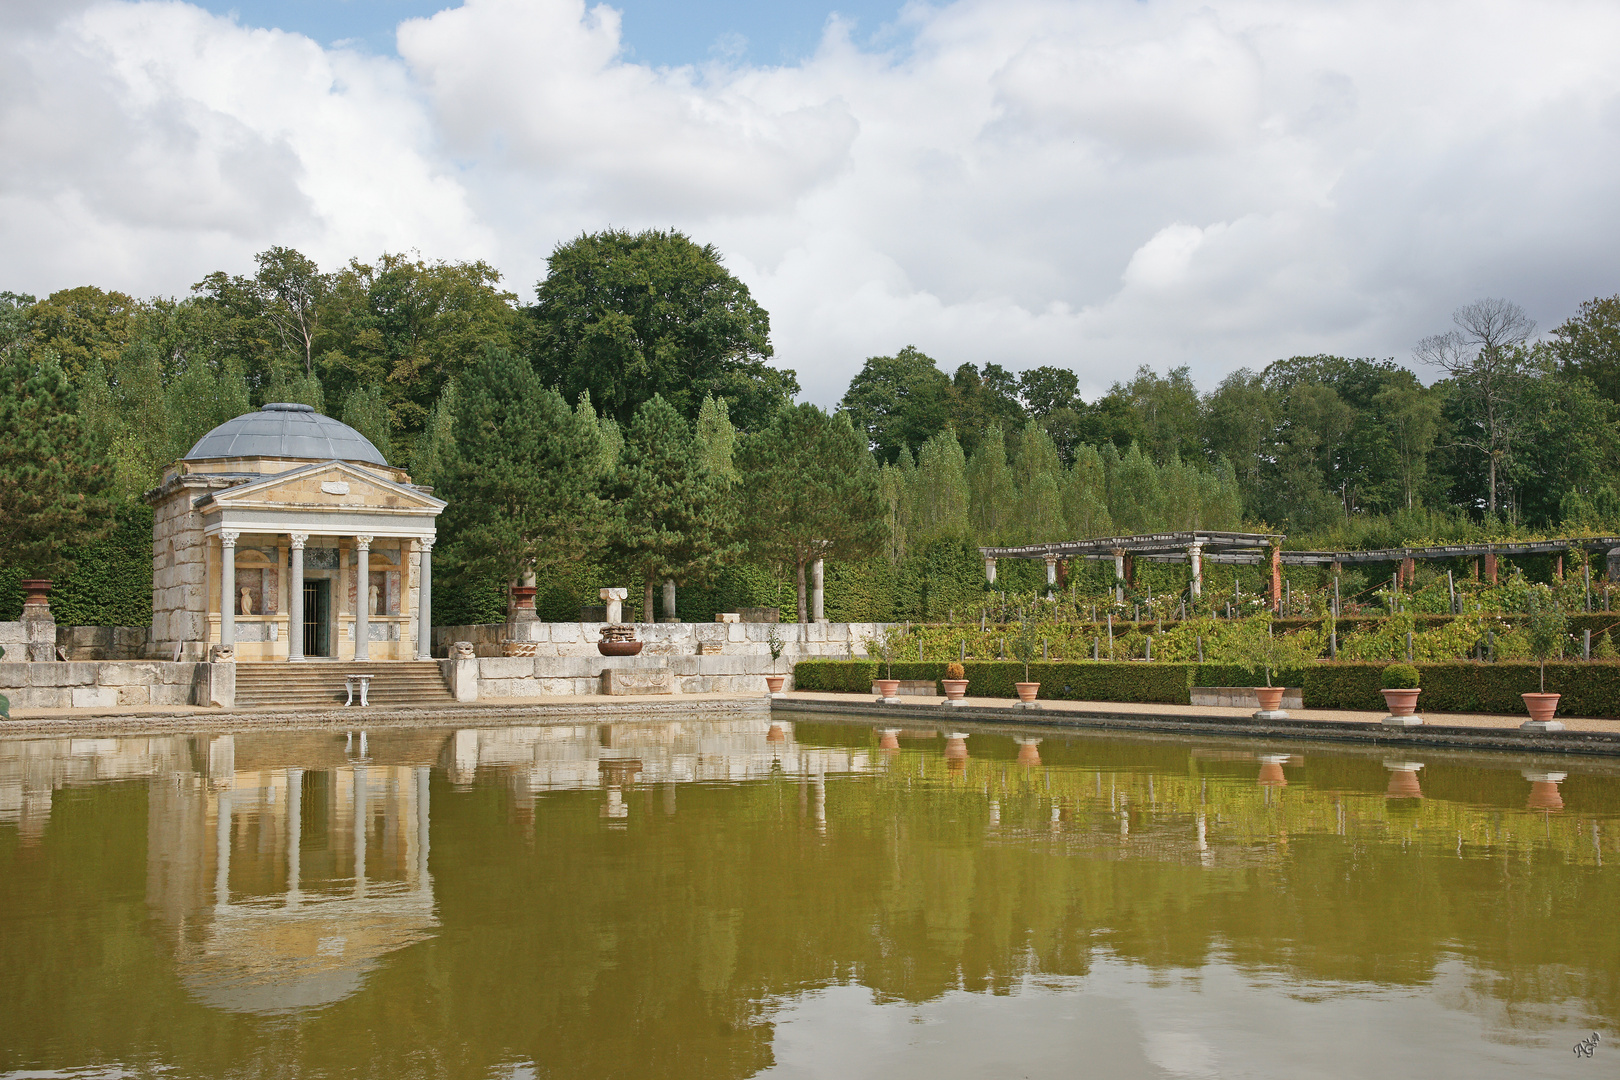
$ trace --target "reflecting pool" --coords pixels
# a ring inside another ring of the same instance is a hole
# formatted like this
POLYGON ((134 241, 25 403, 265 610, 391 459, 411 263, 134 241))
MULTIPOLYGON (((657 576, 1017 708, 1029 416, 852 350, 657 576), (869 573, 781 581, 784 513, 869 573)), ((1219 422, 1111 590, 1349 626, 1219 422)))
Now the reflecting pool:
POLYGON ((991 729, 771 720, 756 718, 630 724, 0 739, 0 1076, 773 1077, 1498 1077, 1614 1075, 1620 1046, 1620 761, 991 729))

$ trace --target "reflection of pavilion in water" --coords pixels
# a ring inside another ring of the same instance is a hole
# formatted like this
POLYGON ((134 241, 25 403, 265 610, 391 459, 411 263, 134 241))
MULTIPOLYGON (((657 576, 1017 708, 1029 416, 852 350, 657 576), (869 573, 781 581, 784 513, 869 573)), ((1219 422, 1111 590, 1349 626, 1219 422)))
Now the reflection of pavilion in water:
POLYGON ((760 720, 690 721, 662 724, 570 725, 460 730, 390 730, 355 736, 339 732, 268 732, 239 735, 23 739, 0 742, 0 826, 15 825, 24 844, 46 843, 54 790, 126 779, 148 783, 147 899, 174 950, 181 981, 200 1001, 219 1009, 272 1014, 328 1004, 354 993, 385 955, 431 935, 437 926, 429 864, 430 770, 441 766, 454 784, 469 784, 479 770, 492 770, 522 802, 545 790, 601 790, 604 818, 627 818, 624 790, 639 783, 664 786, 663 812, 673 812, 676 783, 757 779, 787 773, 814 787, 817 817, 824 819, 826 773, 865 771, 871 755, 866 750, 804 748, 792 741, 789 726, 760 720))

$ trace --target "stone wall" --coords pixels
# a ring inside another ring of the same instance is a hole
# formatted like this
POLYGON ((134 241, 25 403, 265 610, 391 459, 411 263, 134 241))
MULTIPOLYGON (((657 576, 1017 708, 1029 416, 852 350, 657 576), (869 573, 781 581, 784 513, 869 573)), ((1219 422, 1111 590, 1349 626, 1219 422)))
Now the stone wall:
MULTIPOLYGON (((647 681, 667 672, 669 688, 677 693, 765 693, 764 676, 773 669, 769 656, 650 656, 645 654, 634 657, 485 657, 467 661, 445 660, 440 662, 453 693, 462 701, 605 694, 614 675, 647 681), (468 683, 476 678, 476 692, 468 683)), ((776 664, 774 673, 786 675, 785 689, 792 689, 792 669, 785 659, 776 664)))
POLYGON ((176 643, 185 643, 185 655, 199 660, 203 656, 208 633, 207 614, 207 544, 200 514, 192 508, 193 490, 182 481, 176 481, 171 490, 167 483, 154 507, 153 542, 153 621, 151 637, 153 656, 172 656, 176 643))
POLYGON ((188 662, 128 661, 80 662, 0 662, 0 692, 8 698, 12 709, 65 708, 110 708, 120 706, 188 705, 196 703, 199 679, 206 683, 208 664, 188 662))
POLYGON ((55 660, 55 625, 48 619, 30 619, 22 621, 0 622, 0 648, 4 648, 4 660, 0 662, 45 661, 55 660))
POLYGON ((56 630, 56 645, 70 661, 134 660, 148 657, 149 629, 144 627, 70 626, 57 625, 56 630))
MULTIPOLYGON (((700 644, 723 655, 769 658, 768 635, 773 626, 784 646, 780 663, 787 668, 799 660, 820 657, 846 658, 864 656, 863 639, 873 634, 882 624, 870 623, 635 623, 636 638, 644 642, 641 657, 697 657, 700 644)), ((596 646, 604 624, 530 622, 514 624, 482 624, 433 628, 433 656, 446 657, 450 642, 471 641, 478 657, 500 657, 503 639, 534 644, 535 657, 562 657, 601 658, 596 646)))

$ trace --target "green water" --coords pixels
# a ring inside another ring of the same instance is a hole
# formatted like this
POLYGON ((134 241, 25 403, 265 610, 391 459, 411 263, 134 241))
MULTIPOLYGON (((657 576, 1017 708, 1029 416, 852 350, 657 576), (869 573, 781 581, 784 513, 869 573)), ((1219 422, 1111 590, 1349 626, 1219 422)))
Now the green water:
POLYGON ((1616 1075, 1620 1046, 1620 762, 1048 733, 1036 744, 993 730, 899 732, 886 750, 876 724, 771 723, 763 716, 740 720, 516 728, 316 732, 0 741, 0 1076, 753 1077, 1499 1077, 1616 1075), (1589 1060, 1571 1050, 1595 1031, 1603 1037, 1589 1060))

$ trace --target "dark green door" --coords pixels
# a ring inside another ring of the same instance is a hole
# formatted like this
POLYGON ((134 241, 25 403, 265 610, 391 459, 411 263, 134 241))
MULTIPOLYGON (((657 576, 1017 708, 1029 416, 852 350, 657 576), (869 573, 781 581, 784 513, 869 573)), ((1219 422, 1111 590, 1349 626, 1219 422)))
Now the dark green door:
POLYGON ((325 657, 331 655, 329 626, 331 582, 327 579, 304 582, 304 652, 307 657, 325 657))

